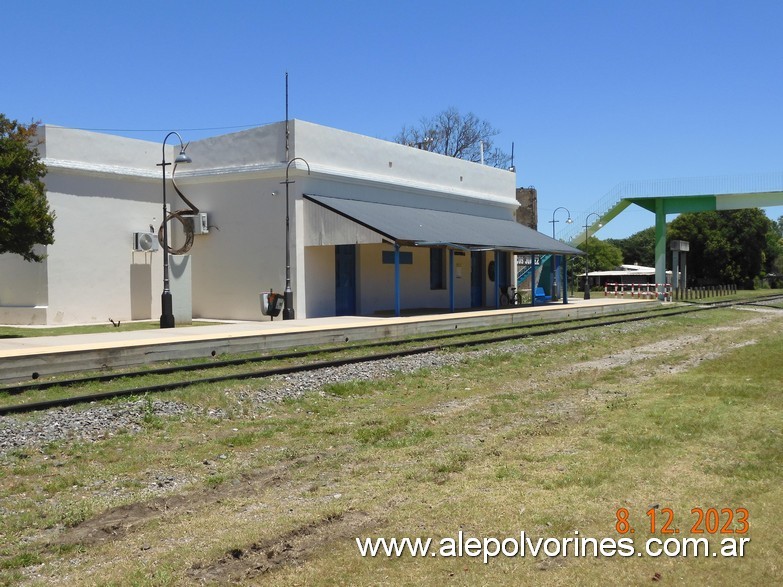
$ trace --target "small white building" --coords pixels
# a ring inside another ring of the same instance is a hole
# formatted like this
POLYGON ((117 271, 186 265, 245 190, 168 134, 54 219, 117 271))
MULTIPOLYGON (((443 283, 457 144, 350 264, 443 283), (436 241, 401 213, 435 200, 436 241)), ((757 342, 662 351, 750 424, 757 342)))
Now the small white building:
MULTIPOLYGON (((284 289, 286 245, 286 187, 289 191, 291 278, 296 319, 343 314, 370 315, 408 309, 457 309, 496 305, 497 285, 514 285, 513 253, 540 251, 579 255, 579 251, 515 222, 515 173, 294 119, 289 123, 288 154, 285 122, 192 142, 186 149, 193 162, 176 168, 176 185, 206 217, 205 227, 198 226, 187 255, 170 255, 171 286, 178 323, 194 318, 261 320, 259 293, 284 289)), ((46 248, 46 261, 36 265, 11 255, 0 255, 0 323, 50 325, 157 319, 161 311, 163 253, 146 234, 157 232, 163 218, 161 162, 164 148, 167 162, 173 162, 180 148, 179 142, 152 142, 51 126, 41 126, 39 152, 49 171, 44 179, 51 208, 55 213, 55 243, 46 248)), ((169 210, 185 207, 171 183, 171 165, 165 170, 169 210)), ((174 247, 183 242, 184 233, 178 221, 169 224, 174 247)))
MULTIPOLYGON (((631 264, 623 264, 613 270, 595 271, 590 271, 589 275, 591 286, 602 286, 609 283, 614 284, 640 284, 655 283, 655 279, 656 271, 655 267, 650 267, 631 264)), ((671 283, 671 271, 666 271, 666 279, 667 283, 671 283)), ((583 273, 578 276, 581 282, 584 282, 585 274, 583 273)))

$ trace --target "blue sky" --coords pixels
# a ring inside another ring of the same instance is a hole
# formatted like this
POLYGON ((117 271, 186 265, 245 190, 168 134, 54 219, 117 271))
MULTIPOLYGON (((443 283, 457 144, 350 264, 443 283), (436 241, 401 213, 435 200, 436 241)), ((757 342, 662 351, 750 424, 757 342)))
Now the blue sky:
MULTIPOLYGON (((2 4, 4 74, 0 80, 0 110, 12 119, 99 130, 155 141, 176 129, 188 140, 285 119, 284 78, 289 71, 290 117, 390 140, 403 127, 452 106, 487 120, 500 130, 495 143, 509 152, 513 141, 519 186, 536 186, 539 196, 539 229, 549 234, 554 208, 565 205, 576 217, 622 181, 780 172, 783 137, 783 45, 780 41, 783 4, 780 0, 651 0, 426 1, 208 1, 170 2, 139 0, 122 3, 7 0, 2 4)), ((629 210, 597 234, 601 237, 625 237, 654 223, 650 212, 629 210)), ((783 207, 767 210, 776 219, 783 207)))

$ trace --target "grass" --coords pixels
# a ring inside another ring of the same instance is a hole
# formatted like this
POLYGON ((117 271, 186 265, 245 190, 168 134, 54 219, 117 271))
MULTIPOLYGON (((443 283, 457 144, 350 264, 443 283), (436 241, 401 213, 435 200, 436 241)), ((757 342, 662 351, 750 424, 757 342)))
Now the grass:
POLYGON ((225 410, 227 417, 211 418, 196 411, 184 417, 162 418, 145 409, 139 433, 122 433, 92 442, 62 442, 0 455, 0 511, 5 519, 0 534, 0 584, 189 585, 207 577, 216 584, 232 581, 231 563, 247 582, 275 585, 387 584, 524 585, 648 585, 657 572, 662 582, 681 584, 773 584, 781 573, 778 522, 783 514, 783 405, 780 354, 783 318, 771 313, 763 323, 751 312, 723 309, 657 321, 570 334, 526 343, 526 351, 471 359, 458 366, 396 376, 384 381, 335 384, 297 400, 258 406, 243 397, 247 384, 208 386, 167 393, 162 398, 225 410), (455 537, 459 531, 474 537, 514 537, 524 530, 530 537, 618 537, 618 508, 627 508, 637 544, 651 536, 648 510, 670 508, 683 534, 690 536, 694 508, 748 508, 751 544, 745 559, 497 557, 485 565, 478 558, 360 558, 354 537, 455 537), (146 501, 167 497, 155 514, 118 539, 78 545, 57 542, 109 507, 146 501), (624 364, 610 362, 627 348, 684 336, 701 336, 702 343, 624 364), (669 371, 670 363, 682 363, 707 350, 721 354, 687 369, 669 371), (176 479, 175 489, 150 488, 158 473, 176 479), (608 360, 605 368, 575 369, 574 362, 608 360), (178 507, 173 497, 187 494, 186 504, 178 507), (258 569, 283 557, 268 573, 258 569))

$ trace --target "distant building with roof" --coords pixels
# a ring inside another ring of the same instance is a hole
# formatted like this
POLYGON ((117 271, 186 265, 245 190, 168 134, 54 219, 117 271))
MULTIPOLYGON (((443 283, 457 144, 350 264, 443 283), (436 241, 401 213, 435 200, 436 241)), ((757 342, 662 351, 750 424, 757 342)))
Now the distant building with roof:
MULTIPOLYGON (((601 271, 589 271, 590 287, 602 286, 608 283, 627 284, 634 284, 655 283, 656 268, 631 264, 623 264, 613 270, 601 271)), ((578 277, 580 282, 579 286, 582 290, 584 286, 585 273, 581 273, 578 277)), ((671 271, 666 271, 667 283, 671 283, 671 271)))

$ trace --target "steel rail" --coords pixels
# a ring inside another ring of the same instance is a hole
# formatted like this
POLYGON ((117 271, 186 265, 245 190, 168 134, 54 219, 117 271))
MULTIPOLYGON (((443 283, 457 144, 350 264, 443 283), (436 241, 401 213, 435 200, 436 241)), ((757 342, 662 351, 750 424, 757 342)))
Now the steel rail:
MULTIPOLYGON (((349 350, 378 348, 395 344, 406 344, 493 333, 510 330, 530 329, 568 323, 578 323, 597 320, 602 317, 589 317, 555 320, 478 329, 466 333, 464 330, 438 333, 424 336, 412 337, 403 340, 395 339, 352 344, 348 346, 332 346, 308 350, 195 363, 184 365, 153 368, 149 369, 100 374, 83 377, 10 385, 0 387, 0 393, 16 395, 32 391, 39 391, 56 387, 69 387, 93 383, 104 383, 123 378, 132 378, 153 375, 164 375, 183 372, 206 370, 256 363, 293 359, 342 352, 349 350)), ((645 309, 614 314, 614 316, 630 316, 660 311, 656 309, 645 309)))
POLYGON ((651 311, 632 312, 616 315, 612 319, 586 324, 573 324, 573 321, 558 321, 569 325, 559 328, 547 328, 530 332, 517 333, 478 339, 431 345, 383 353, 313 362, 302 365, 295 365, 188 380, 183 380, 130 388, 6 406, 0 407, 0 416, 38 411, 122 397, 167 391, 198 385, 269 377, 353 364, 398 358, 442 350, 472 347, 593 328, 687 314, 720 308, 748 304, 752 302, 732 301, 720 301, 685 307, 665 312, 651 311))

